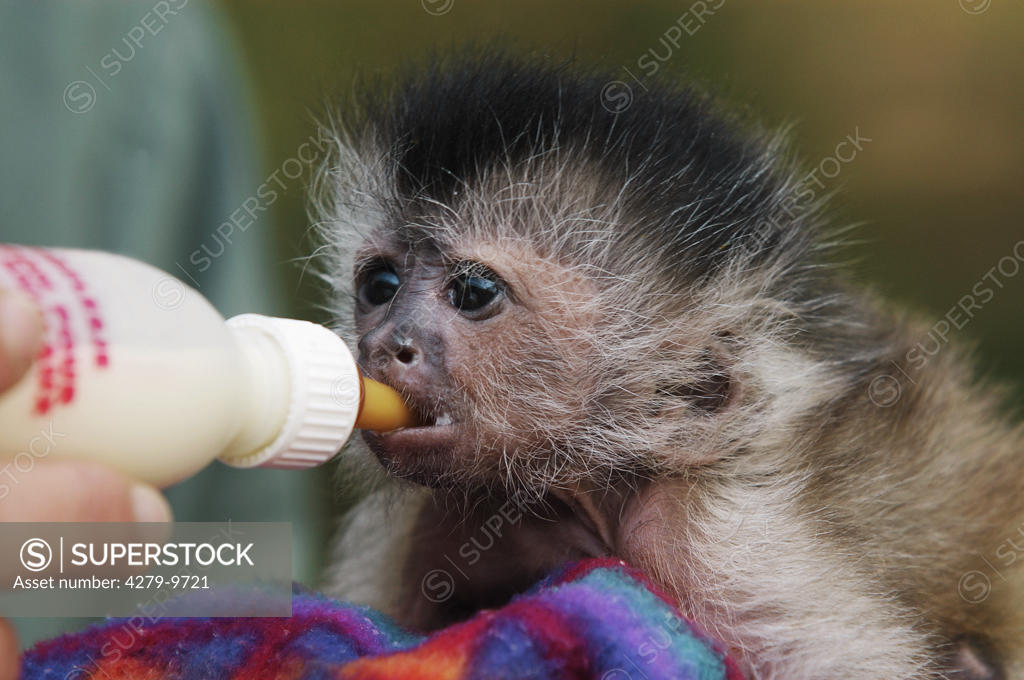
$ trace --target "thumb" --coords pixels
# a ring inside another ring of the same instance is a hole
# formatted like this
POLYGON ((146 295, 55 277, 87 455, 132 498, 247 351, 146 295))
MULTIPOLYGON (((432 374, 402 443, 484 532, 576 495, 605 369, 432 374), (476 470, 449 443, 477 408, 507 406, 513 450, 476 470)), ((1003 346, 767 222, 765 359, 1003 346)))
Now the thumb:
POLYGON ((42 340, 43 324, 39 309, 24 294, 11 290, 0 290, 0 394, 17 382, 29 367, 42 340))
POLYGON ((0 485, 0 521, 7 522, 171 522, 171 509, 165 498, 153 487, 136 482, 111 468, 93 462, 69 461, 36 461, 32 468, 24 472, 10 469, 0 485))

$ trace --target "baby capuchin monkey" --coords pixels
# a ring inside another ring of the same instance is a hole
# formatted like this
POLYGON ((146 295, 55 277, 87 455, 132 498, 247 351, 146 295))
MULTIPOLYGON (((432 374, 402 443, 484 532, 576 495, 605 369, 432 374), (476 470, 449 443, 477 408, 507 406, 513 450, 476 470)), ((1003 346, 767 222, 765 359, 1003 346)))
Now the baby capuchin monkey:
POLYGON ((783 145, 719 112, 711 100, 691 90, 653 81, 610 103, 606 86, 616 76, 575 66, 500 55, 463 54, 432 63, 370 94, 339 130, 337 152, 319 177, 326 270, 364 373, 401 391, 423 425, 365 437, 365 468, 384 470, 383 481, 348 516, 328 578, 329 593, 383 609, 408 626, 427 631, 503 603, 565 561, 611 554, 641 569, 676 599, 682 612, 727 644, 749 677, 794 680, 988 679, 1024 677, 1024 516, 1024 433, 1003 412, 1004 390, 977 382, 965 353, 951 344, 928 356, 915 349, 931 328, 851 286, 829 258, 835 241, 820 204, 793 201, 801 186, 783 145))

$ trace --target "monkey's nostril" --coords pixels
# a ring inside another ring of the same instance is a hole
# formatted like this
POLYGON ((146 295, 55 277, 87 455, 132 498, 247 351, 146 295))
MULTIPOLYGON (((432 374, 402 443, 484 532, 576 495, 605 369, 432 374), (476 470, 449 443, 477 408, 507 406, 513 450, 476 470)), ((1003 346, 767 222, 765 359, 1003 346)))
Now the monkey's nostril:
POLYGON ((395 356, 398 361, 405 364, 410 364, 414 362, 415 358, 415 352, 408 348, 402 347, 395 356))

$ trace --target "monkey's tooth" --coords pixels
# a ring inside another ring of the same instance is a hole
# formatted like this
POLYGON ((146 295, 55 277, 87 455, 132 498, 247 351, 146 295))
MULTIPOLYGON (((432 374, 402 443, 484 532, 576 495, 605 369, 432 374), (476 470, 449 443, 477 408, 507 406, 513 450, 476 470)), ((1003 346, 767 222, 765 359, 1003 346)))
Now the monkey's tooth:
POLYGON ((435 422, 435 426, 449 425, 452 423, 452 419, 450 415, 445 413, 438 416, 435 422))

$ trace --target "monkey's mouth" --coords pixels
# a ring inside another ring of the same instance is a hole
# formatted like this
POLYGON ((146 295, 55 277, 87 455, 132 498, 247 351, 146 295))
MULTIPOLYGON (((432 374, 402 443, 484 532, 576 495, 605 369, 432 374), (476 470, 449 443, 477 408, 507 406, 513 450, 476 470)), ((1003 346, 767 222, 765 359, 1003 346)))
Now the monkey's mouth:
POLYGON ((414 404, 410 404, 410 408, 415 416, 416 425, 382 433, 382 437, 386 437, 390 440, 393 436, 419 438, 427 437, 436 438, 454 431, 456 423, 450 411, 442 408, 438 409, 423 409, 414 404))
POLYGON ((443 408, 423 408, 413 402, 409 404, 416 417, 417 425, 379 433, 364 431, 364 439, 376 455, 400 474, 407 473, 413 477, 429 476, 431 471, 435 472, 446 467, 456 446, 460 423, 450 410, 443 408))
POLYGON ((454 420, 448 411, 441 411, 435 414, 424 413, 420 410, 414 408, 413 410, 416 415, 417 424, 413 429, 425 427, 441 427, 453 424, 454 420))
POLYGON ((406 394, 405 399, 406 405, 413 417, 415 425, 397 429, 390 432, 397 432, 405 430, 418 430, 453 425, 457 419, 453 416, 454 410, 441 399, 436 397, 430 399, 406 394))
POLYGON ((457 426, 450 418, 438 418, 432 423, 425 423, 410 427, 402 428, 379 434, 381 441, 390 447, 396 445, 408 446, 414 444, 424 448, 435 448, 452 442, 457 426))

